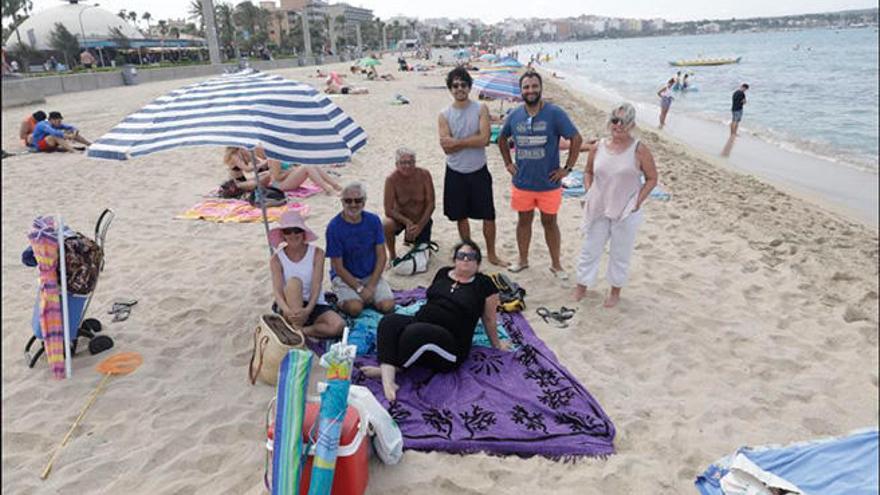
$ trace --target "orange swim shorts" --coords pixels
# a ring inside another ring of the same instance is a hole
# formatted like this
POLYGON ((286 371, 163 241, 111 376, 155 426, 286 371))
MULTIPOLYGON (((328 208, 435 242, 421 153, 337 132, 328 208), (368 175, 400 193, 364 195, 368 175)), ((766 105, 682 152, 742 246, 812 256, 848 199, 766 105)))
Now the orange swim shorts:
POLYGON ((541 213, 554 215, 558 213, 562 200, 562 188, 545 191, 533 191, 525 190, 512 186, 511 199, 511 206, 515 211, 520 212, 533 211, 536 207, 541 213))

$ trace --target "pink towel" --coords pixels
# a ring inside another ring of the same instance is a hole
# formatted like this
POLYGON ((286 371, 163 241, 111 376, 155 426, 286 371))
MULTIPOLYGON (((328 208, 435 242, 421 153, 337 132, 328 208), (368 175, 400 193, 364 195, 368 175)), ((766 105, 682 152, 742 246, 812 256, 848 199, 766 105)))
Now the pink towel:
MULTIPOLYGON (((231 199, 208 199, 198 203, 176 218, 191 219, 198 219, 220 223, 252 223, 262 221, 261 208, 251 206, 247 201, 231 199)), ((287 205, 267 208, 267 217, 270 222, 278 220, 285 211, 290 210, 298 211, 302 216, 307 217, 310 209, 308 205, 296 202, 289 202, 287 205)))
POLYGON ((32 229, 28 236, 31 245, 39 267, 40 289, 39 301, 40 307, 40 325, 46 354, 49 366, 54 378, 63 379, 66 375, 65 370, 64 337, 58 272, 59 254, 59 249, 54 218, 40 216, 33 220, 32 229))

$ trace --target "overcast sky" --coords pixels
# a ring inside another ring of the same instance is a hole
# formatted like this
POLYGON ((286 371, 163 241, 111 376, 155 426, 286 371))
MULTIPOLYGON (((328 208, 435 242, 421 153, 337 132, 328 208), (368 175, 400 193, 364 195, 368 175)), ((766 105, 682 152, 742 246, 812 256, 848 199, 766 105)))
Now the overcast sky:
MULTIPOLYGON (((557 18, 590 14, 613 17, 646 18, 660 17, 674 21, 738 17, 773 16, 877 7, 876 1, 872 0, 671 0, 664 1, 648 0, 579 0, 575 2, 566 1, 510 0, 443 0, 439 1, 417 0, 351 0, 351 5, 373 9, 375 15, 385 19, 399 14, 417 17, 479 18, 486 22, 493 23, 508 17, 532 17, 557 18)), ((97 3, 113 13, 122 9, 133 10, 139 14, 149 10, 153 20, 186 17, 189 0, 95 0, 88 3, 97 3)), ((39 11, 58 5, 65 0, 33 0, 34 10, 39 11)))

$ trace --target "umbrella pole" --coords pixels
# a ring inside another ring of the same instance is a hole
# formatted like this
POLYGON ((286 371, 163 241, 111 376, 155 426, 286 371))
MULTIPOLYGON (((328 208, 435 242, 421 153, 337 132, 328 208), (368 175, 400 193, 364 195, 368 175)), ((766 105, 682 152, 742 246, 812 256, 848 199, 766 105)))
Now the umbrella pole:
POLYGON ((256 194, 260 205, 266 238, 268 246, 270 259, 272 255, 272 247, 269 238, 269 229, 267 211, 265 201, 265 192, 259 177, 259 170, 257 159, 255 152, 255 148, 251 148, 250 151, 252 161, 254 165, 254 171, 256 184, 255 193, 256 194))

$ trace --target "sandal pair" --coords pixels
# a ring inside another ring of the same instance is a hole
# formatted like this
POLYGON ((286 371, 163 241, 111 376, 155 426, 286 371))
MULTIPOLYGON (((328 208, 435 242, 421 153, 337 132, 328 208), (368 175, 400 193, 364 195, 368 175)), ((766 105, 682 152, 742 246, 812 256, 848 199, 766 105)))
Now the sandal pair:
POLYGON ((137 304, 137 300, 130 300, 114 302, 112 308, 107 314, 114 314, 113 322, 119 322, 127 320, 130 315, 132 307, 137 304))
POLYGON ((572 318, 576 312, 576 309, 569 308, 562 306, 559 311, 552 311, 545 307, 542 306, 536 309, 536 313, 547 323, 555 326, 558 328, 567 328, 568 326, 567 320, 572 318))

